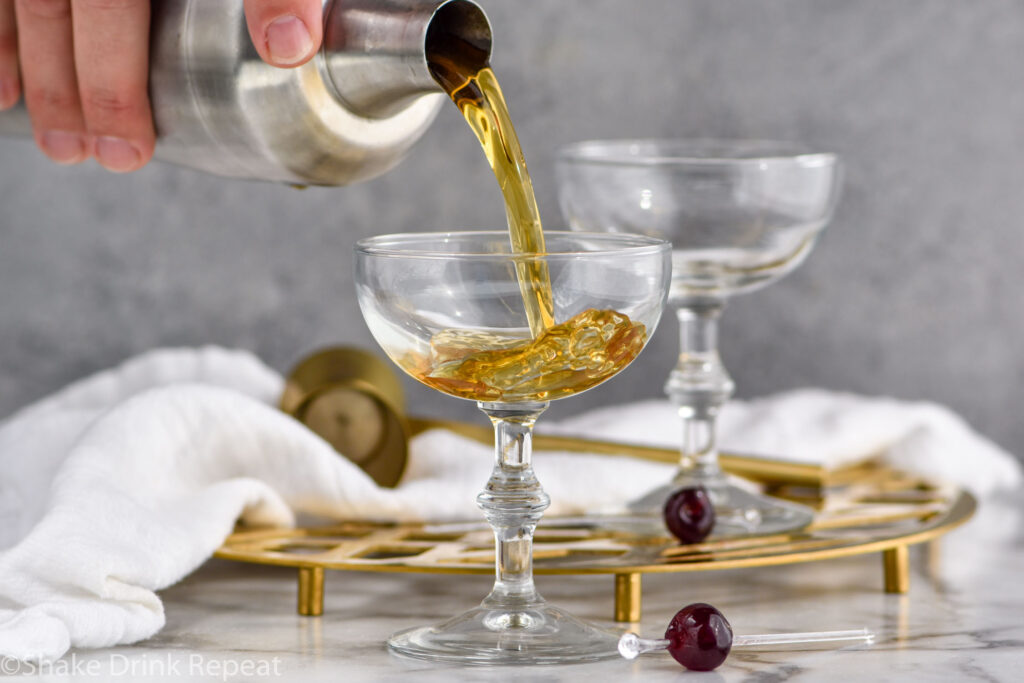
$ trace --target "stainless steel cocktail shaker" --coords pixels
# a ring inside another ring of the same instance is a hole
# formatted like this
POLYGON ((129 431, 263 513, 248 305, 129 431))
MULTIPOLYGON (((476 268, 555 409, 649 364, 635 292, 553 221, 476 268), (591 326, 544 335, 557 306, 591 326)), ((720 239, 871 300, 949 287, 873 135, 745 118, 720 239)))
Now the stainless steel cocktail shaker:
MULTIPOLYGON (((251 43, 241 1, 156 0, 152 3, 150 92, 158 138, 156 158, 223 176, 304 184, 343 185, 378 176, 396 165, 433 120, 445 97, 427 69, 426 46, 462 40, 490 54, 491 30, 484 12, 470 0, 324 0, 324 47, 310 62, 296 69, 279 69, 263 63, 251 43)), ((31 127, 23 105, 0 115, 0 134, 30 135, 31 127)))

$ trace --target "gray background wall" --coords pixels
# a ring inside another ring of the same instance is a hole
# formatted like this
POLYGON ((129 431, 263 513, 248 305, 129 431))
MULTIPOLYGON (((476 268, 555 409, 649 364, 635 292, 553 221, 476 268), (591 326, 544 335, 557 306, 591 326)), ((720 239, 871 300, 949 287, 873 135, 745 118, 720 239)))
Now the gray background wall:
MULTIPOLYGON (((549 227, 559 224, 552 166, 556 145, 586 138, 625 136, 736 136, 802 139, 842 153, 847 165, 845 193, 835 220, 808 262, 789 279, 733 302, 724 321, 722 352, 745 398, 805 385, 946 402, 1005 447, 1024 454, 1021 288, 1024 282, 1024 5, 1010 0, 856 0, 841 2, 814 0, 481 0, 497 31, 494 63, 506 91, 549 227)), ((455 109, 449 108, 402 167, 362 187, 306 190, 223 180, 159 164, 125 178, 107 174, 93 164, 67 169, 51 165, 28 142, 0 141, 0 415, 75 378, 155 346, 214 343, 249 348, 281 370, 318 345, 349 343, 374 348, 353 300, 350 251, 358 237, 392 231, 503 226, 502 203, 478 148, 455 109)), ((603 388, 556 407, 557 414, 626 399, 659 396, 677 341, 672 323, 661 326, 647 352, 627 371, 603 388)), ((475 409, 454 399, 438 400, 408 382, 414 412, 469 416, 475 409)))

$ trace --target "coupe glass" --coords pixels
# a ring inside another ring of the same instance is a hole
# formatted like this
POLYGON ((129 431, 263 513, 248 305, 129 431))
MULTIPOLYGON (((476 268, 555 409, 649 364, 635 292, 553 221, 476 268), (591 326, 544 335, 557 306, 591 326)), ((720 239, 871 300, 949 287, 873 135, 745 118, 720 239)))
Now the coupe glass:
POLYGON ((557 163, 560 204, 565 217, 574 230, 638 233, 670 240, 673 248, 669 303, 676 309, 680 330, 680 356, 664 390, 677 407, 683 426, 680 465, 674 480, 629 504, 632 513, 660 519, 665 498, 676 488, 697 483, 707 488, 716 510, 715 536, 726 536, 773 533, 801 528, 814 519, 811 509, 749 492, 730 483, 719 467, 715 425, 718 411, 734 391, 734 384, 722 363, 717 348, 718 321, 728 297, 762 288, 795 269, 807 256, 833 213, 839 189, 839 163, 836 155, 815 152, 796 144, 765 141, 707 140, 586 141, 561 149, 557 163))
POLYGON ((531 467, 532 426, 551 400, 576 394, 606 380, 631 362, 653 332, 666 298, 671 270, 671 246, 665 241, 643 236, 547 232, 545 254, 512 254, 507 231, 382 236, 361 241, 356 248, 356 279, 360 308, 374 338, 397 366, 427 385, 456 397, 476 400, 495 428, 495 462, 493 473, 476 500, 494 531, 496 546, 496 582, 480 606, 437 625, 415 628, 393 635, 387 644, 396 652, 417 658, 474 664, 567 663, 617 657, 617 634, 577 619, 545 601, 535 590, 532 570, 533 532, 549 502, 531 467), (544 300, 543 281, 550 279, 555 324, 533 339, 523 302, 544 300))

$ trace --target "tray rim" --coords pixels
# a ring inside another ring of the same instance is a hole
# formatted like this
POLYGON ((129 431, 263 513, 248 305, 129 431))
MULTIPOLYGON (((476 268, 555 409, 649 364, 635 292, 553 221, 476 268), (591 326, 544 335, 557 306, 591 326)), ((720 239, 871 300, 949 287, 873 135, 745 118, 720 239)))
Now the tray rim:
MULTIPOLYGON (((553 567, 534 564, 534 573, 540 575, 596 575, 650 573, 676 573, 719 570, 792 564, 868 554, 932 541, 967 522, 977 509, 977 499, 967 491, 957 488, 955 497, 947 510, 938 514, 922 528, 916 528, 908 533, 861 543, 762 555, 717 560, 711 557, 705 561, 685 561, 654 564, 591 565, 581 564, 553 567)), ((416 530, 429 525, 422 523, 392 524, 362 520, 339 520, 331 526, 266 529, 235 532, 213 554, 217 558, 254 564, 295 568, 317 568, 344 571, 475 575, 494 574, 493 560, 476 564, 469 562, 457 565, 381 564, 343 560, 334 561, 305 559, 302 555, 256 555, 232 548, 230 544, 266 538, 299 539, 326 535, 329 530, 343 524, 381 525, 380 531, 416 530)), ((670 548, 672 544, 664 543, 661 547, 670 548)), ((371 532, 365 539, 370 539, 376 532, 371 532)), ((547 522, 555 522, 559 518, 550 518, 547 522)))

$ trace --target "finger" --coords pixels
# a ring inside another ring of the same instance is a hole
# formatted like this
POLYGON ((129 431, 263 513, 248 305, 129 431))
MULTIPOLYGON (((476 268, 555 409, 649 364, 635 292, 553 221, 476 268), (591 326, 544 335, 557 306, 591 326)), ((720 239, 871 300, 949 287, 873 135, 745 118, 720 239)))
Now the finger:
POLYGON ((14 0, 0 0, 0 111, 13 107, 17 102, 20 96, 20 81, 18 68, 17 39, 14 4, 14 0))
POLYGON ((74 33, 74 50, 80 96, 87 130, 93 141, 93 153, 99 163, 109 170, 117 172, 135 171, 150 160, 155 144, 155 135, 147 89, 150 0, 72 0, 74 33))
POLYGON ((60 163, 78 163, 87 157, 85 129, 78 93, 73 54, 70 0, 15 0, 22 84, 37 143, 50 158, 60 163))
POLYGON ((282 67, 293 67, 303 64, 311 58, 319 48, 322 39, 323 7, 321 0, 245 0, 245 9, 249 31, 254 45, 263 60, 272 65, 282 67))

